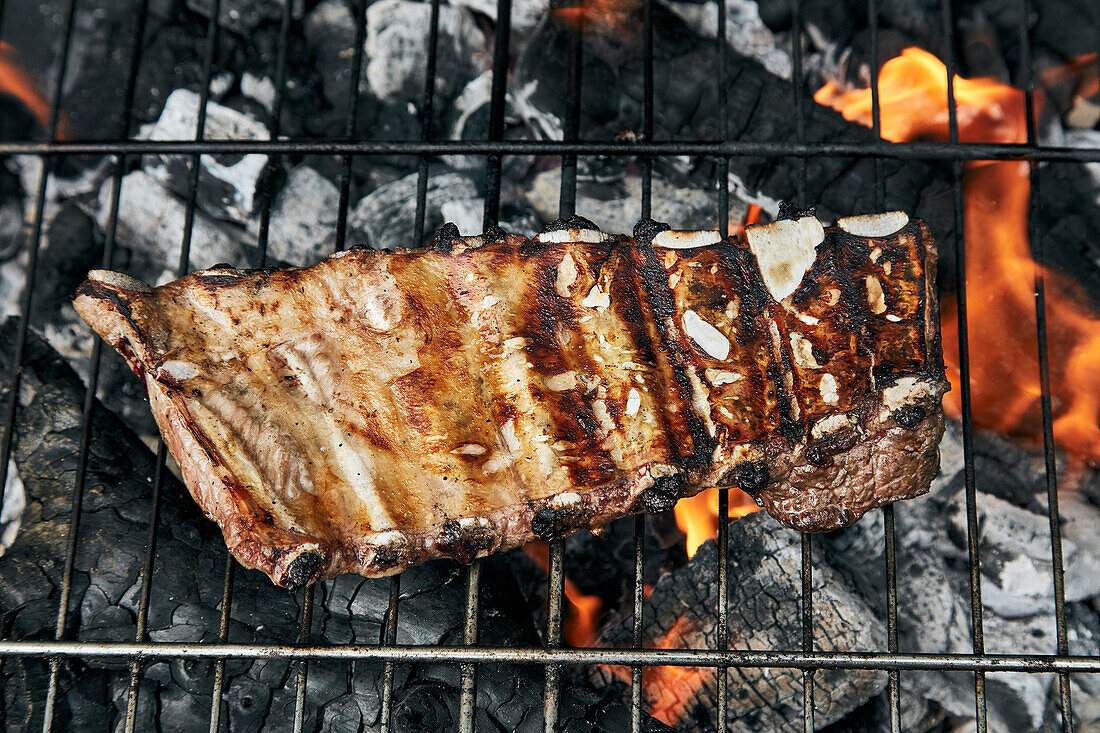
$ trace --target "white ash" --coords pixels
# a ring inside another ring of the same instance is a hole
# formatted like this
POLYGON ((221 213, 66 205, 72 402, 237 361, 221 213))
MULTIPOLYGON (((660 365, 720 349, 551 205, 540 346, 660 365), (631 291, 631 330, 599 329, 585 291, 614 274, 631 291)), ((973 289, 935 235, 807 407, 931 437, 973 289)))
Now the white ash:
POLYGON ((260 104, 269 113, 273 112, 276 93, 275 84, 269 76, 259 77, 247 71, 242 74, 240 85, 242 94, 260 104))
POLYGON ((22 517, 26 504, 26 495, 15 462, 9 458, 7 475, 0 504, 0 557, 14 543, 20 529, 22 517))
MULTIPOLYGON (((510 23, 513 36, 512 42, 522 44, 525 38, 533 33, 540 22, 548 15, 550 4, 548 0, 513 0, 511 7, 510 23)), ((452 0, 450 4, 459 7, 463 7, 485 16, 495 23, 497 18, 497 2, 493 0, 452 0)))
MULTIPOLYGON (((117 235, 120 243, 141 256, 147 263, 143 276, 157 269, 171 271, 176 267, 185 228, 186 205, 146 172, 139 170, 126 175, 123 179, 119 209, 117 235)), ((196 210, 192 231, 189 265, 191 269, 203 269, 223 261, 240 266, 256 266, 255 253, 243 230, 208 217, 196 210)), ((97 222, 102 229, 107 227, 112 182, 107 181, 100 192, 97 222)))
POLYGON ((291 170, 285 185, 273 202, 268 237, 268 257, 293 265, 302 266, 313 264, 334 251, 336 238, 339 191, 334 184, 310 166, 301 165, 291 170))
MULTIPOLYGON (((212 216, 245 223, 255 210, 257 187, 269 156, 258 154, 242 155, 201 155, 200 161, 201 168, 196 203, 204 211, 212 216)), ((199 95, 187 89, 177 89, 169 96, 159 119, 154 125, 143 127, 139 138, 151 140, 194 140, 200 101, 199 95)), ((234 140, 255 141, 271 139, 269 132, 263 124, 242 113, 214 102, 208 102, 203 140, 234 140)), ((181 196, 189 196, 191 187, 190 156, 180 155, 146 156, 145 167, 153 177, 181 196)))
MULTIPOLYGON (((365 44, 366 66, 365 77, 372 92, 380 99, 391 102, 411 102, 418 104, 423 94, 428 52, 428 35, 425 31, 429 24, 431 8, 429 4, 404 0, 380 0, 369 7, 366 14, 367 32, 365 44)), ((485 56, 485 39, 469 11, 443 4, 439 10, 436 91, 442 101, 451 98, 465 82, 479 73, 477 56, 485 56)))
MULTIPOLYGON (((1051 535, 1047 517, 1015 506, 999 498, 983 494, 977 504, 978 521, 982 529, 979 547, 982 559, 983 605, 1005 618, 1017 618, 1035 615, 1050 609, 1053 596, 1053 580, 1051 554, 1051 535)), ((1081 546, 1069 536, 1062 536, 1062 543, 1066 601, 1071 602, 1084 600, 1100 594, 1100 544, 1081 546)), ((947 506, 950 535, 961 551, 965 549, 966 521, 965 499, 961 491, 951 499, 947 506)), ((1074 523, 1097 526, 1100 512, 1086 503, 1078 501, 1061 506, 1063 516, 1074 516, 1074 523)))
POLYGON ((479 197, 475 198, 445 201, 440 207, 441 216, 444 221, 451 222, 456 225, 463 236, 476 236, 481 234, 483 229, 484 199, 479 197))
POLYGON ((228 93, 233 86, 236 80, 235 75, 229 71, 224 71, 214 75, 210 80, 209 89, 211 98, 215 100, 220 100, 228 93))
MULTIPOLYGON (((771 73, 789 80, 792 74, 792 62, 788 53, 778 45, 776 37, 761 19, 758 4, 752 0, 726 0, 726 39, 731 48, 740 54, 757 60, 771 73)), ((717 38, 718 20, 718 8, 715 2, 696 3, 673 0, 667 4, 671 10, 682 18, 695 33, 705 38, 717 38)))
MULTIPOLYGON (((605 232, 630 232, 640 217, 641 176, 629 175, 621 180, 607 183, 579 180, 577 184, 577 212, 595 223, 605 232)), ((674 228, 683 230, 714 229, 717 217, 717 192, 711 189, 693 188, 675 185, 655 175, 652 179, 652 219, 670 223, 674 228)), ((549 170, 536 175, 526 194, 529 203, 545 222, 557 219, 561 174, 560 170, 549 170)), ((735 226, 742 220, 746 205, 730 196, 730 223, 735 226)))
MULTIPOLYGON (((392 249, 400 247, 415 247, 424 243, 414 241, 414 227, 416 210, 417 174, 413 173, 405 177, 379 187, 357 203, 349 216, 349 225, 365 233, 368 246, 377 249, 392 249)), ((425 240, 430 240, 435 228, 444 222, 440 211, 444 203, 451 201, 468 201, 471 193, 477 190, 473 181, 465 176, 455 172, 442 172, 428 176, 425 217, 425 240)))

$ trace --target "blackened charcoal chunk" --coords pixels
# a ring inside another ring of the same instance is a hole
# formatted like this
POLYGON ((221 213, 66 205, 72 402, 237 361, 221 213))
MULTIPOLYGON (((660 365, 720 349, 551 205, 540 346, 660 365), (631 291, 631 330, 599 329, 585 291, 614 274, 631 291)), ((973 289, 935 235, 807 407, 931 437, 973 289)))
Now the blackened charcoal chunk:
POLYGON ((342 108, 347 104, 349 87, 353 69, 348 59, 352 57, 356 28, 356 20, 349 4, 343 0, 323 0, 305 18, 303 29, 307 43, 314 56, 316 68, 320 75, 322 89, 325 97, 332 105, 342 108))
POLYGON ((268 245, 269 256, 292 265, 305 266, 315 263, 335 250, 339 192, 334 184, 311 167, 302 165, 291 171, 284 187, 275 200, 271 214, 268 245))
POLYGON ((99 266, 102 246, 96 232, 95 222, 75 204, 67 203, 61 206, 48 223, 44 246, 40 252, 37 272, 35 308, 33 312, 36 325, 46 319, 56 320, 58 311, 69 304, 69 295, 84 279, 88 270, 99 266))
MULTIPOLYGON (((419 104, 423 93, 428 57, 428 29, 431 9, 430 4, 403 0, 382 0, 371 5, 367 10, 366 65, 365 77, 373 94, 383 101, 419 104)), ((479 73, 477 59, 485 50, 485 39, 470 13, 464 9, 444 4, 439 10, 439 28, 436 87, 437 100, 449 100, 471 79, 479 73)))
MULTIPOLYGON (((285 5, 290 1, 292 18, 301 19, 303 12, 303 0, 221 0, 218 20, 220 25, 245 36, 262 23, 276 21, 281 18, 285 5)), ((186 0, 187 8, 208 18, 212 16, 215 4, 213 0, 186 0)))
MULTIPOLYGON (((198 206, 212 216, 244 223, 254 211, 258 183, 269 158, 265 154, 204 156, 200 158, 201 172, 196 200, 198 206)), ((177 89, 170 95, 158 120, 149 130, 143 130, 142 137, 152 140, 194 140, 201 97, 188 89, 177 89)), ((214 102, 207 102, 204 140, 242 140, 251 141, 268 140, 271 136, 263 124, 242 113, 214 102)), ((145 166, 154 177, 180 196, 188 197, 191 191, 190 155, 158 155, 146 157, 145 166)))
MULTIPOLYGON (((379 187, 358 202, 349 217, 349 225, 365 232, 368 244, 374 249, 392 249, 400 247, 417 247, 423 245, 425 241, 415 241, 414 230, 416 207, 417 173, 379 187)), ((425 239, 431 238, 432 231, 442 223, 441 207, 446 202, 454 200, 468 200, 471 194, 478 190, 472 179, 456 173, 447 172, 430 175, 428 179, 425 219, 425 239)))

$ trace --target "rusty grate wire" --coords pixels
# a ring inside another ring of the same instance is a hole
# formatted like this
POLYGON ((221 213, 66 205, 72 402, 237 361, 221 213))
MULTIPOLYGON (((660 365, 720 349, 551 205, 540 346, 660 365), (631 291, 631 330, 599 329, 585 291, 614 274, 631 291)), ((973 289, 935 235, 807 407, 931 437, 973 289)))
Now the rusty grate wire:
MULTIPOLYGON (((505 141, 503 134, 512 0, 498 0, 488 140, 482 141, 432 141, 431 136, 440 0, 431 0, 428 61, 418 141, 354 141, 367 0, 354 2, 357 32, 348 88, 350 102, 343 141, 278 139, 284 93, 291 3, 283 3, 269 142, 202 140, 218 33, 220 0, 213 0, 202 57, 204 80, 193 141, 138 141, 131 139, 135 91, 149 2, 142 6, 125 94, 124 121, 116 140, 104 142, 60 141, 57 135, 63 83, 72 43, 77 0, 68 0, 58 74, 52 92, 46 142, 0 142, 0 156, 31 153, 44 160, 34 196, 27 280, 32 285, 37 271, 47 183, 63 155, 111 155, 115 163, 102 265, 110 269, 115 246, 123 175, 127 158, 153 152, 189 155, 192 175, 176 275, 187 271, 202 155, 234 152, 271 154, 318 153, 340 155, 337 249, 344 247, 354 157, 397 154, 418 157, 415 232, 419 242, 424 231, 429 157, 442 154, 485 156, 487 185, 483 226, 497 225, 503 157, 518 154, 554 155, 561 159, 560 216, 575 214, 578 155, 641 156, 642 166, 641 218, 650 214, 653 159, 658 156, 703 155, 718 161, 718 229, 727 236, 729 204, 728 173, 732 156, 792 157, 799 160, 796 204, 805 207, 807 166, 813 156, 875 158, 876 203, 885 207, 884 158, 942 159, 952 162, 958 320, 962 381, 962 428, 973 643, 973 654, 918 654, 901 652, 898 645, 896 556, 893 506, 884 506, 887 628, 887 651, 831 654, 813 650, 812 536, 802 535, 802 650, 753 651, 720 649, 642 649, 644 514, 634 518, 633 646, 627 649, 570 649, 562 646, 564 546, 560 539, 550 545, 546 648, 495 648, 478 646, 479 561, 467 570, 464 645, 448 647, 396 645, 401 576, 393 576, 379 645, 316 646, 309 643, 315 586, 302 591, 298 644, 228 644, 236 562, 226 555, 217 643, 151 643, 147 638, 147 617, 166 452, 162 443, 158 452, 135 639, 104 642, 69 642, 66 610, 71 593, 102 344, 96 339, 83 409, 78 468, 73 484, 66 559, 53 641, 0 640, 0 656, 43 658, 51 663, 44 729, 52 728, 61 662, 72 657, 129 661, 126 731, 134 731, 139 687, 144 663, 153 659, 207 659, 216 661, 209 730, 218 731, 227 659, 285 658, 297 662, 294 731, 303 727, 307 674, 311 660, 366 660, 384 662, 381 730, 389 731, 396 664, 446 660, 461 667, 460 731, 473 732, 478 664, 529 662, 545 666, 545 731, 556 731, 563 664, 601 664, 631 666, 632 730, 640 731, 643 718, 642 669, 653 665, 792 668, 804 673, 804 730, 814 730, 814 672, 823 669, 887 670, 890 730, 901 731, 900 683, 905 670, 973 671, 977 730, 986 730, 985 674, 1006 671, 1058 674, 1063 731, 1073 730, 1070 674, 1100 673, 1100 657, 1069 656, 1042 270, 1044 253, 1038 213, 1038 161, 1100 161, 1100 149, 1041 146, 1036 136, 1028 24, 1029 0, 1021 0, 1019 77, 1025 89, 1028 126, 1026 144, 960 143, 954 92, 953 0, 941 2, 948 77, 949 143, 893 143, 879 141, 880 113, 877 85, 872 84, 874 143, 825 143, 805 140, 804 87, 795 83, 796 141, 654 141, 653 0, 645 2, 643 141, 595 143, 579 140, 583 51, 580 29, 571 30, 562 141, 505 141), (970 405, 964 218, 962 178, 964 160, 1026 159, 1031 171, 1030 244, 1038 265, 1035 284, 1045 464, 1057 635, 1055 655, 987 655, 984 649, 973 436, 970 405)), ((18 387, 35 289, 25 288, 0 442, 0 486, 5 482, 12 444, 18 387)), ((728 494, 719 495, 718 560, 718 638, 724 641, 727 606, 728 494)), ((271 172, 264 177, 258 247, 266 259, 273 183, 271 172)), ((722 80, 727 70, 726 0, 719 0, 716 50, 722 80)), ((802 79, 801 3, 793 0, 793 78, 802 79)), ((878 78, 878 0, 870 0, 872 78, 878 78)), ((726 674, 718 674, 717 721, 725 721, 729 690, 726 674)), ((728 137, 727 87, 718 83, 722 138, 728 137)))

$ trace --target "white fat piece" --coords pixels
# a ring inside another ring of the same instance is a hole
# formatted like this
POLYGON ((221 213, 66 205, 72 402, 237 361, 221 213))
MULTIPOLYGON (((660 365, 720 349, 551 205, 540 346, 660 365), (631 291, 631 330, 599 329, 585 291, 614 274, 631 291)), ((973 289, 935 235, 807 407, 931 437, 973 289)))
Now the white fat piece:
POLYGON ((819 384, 819 390, 822 400, 827 404, 835 405, 839 403, 839 395, 837 390, 838 386, 835 378, 832 374, 826 373, 821 376, 819 384))
POLYGON ((573 389, 577 386, 576 375, 574 371, 568 371, 549 377, 544 379, 544 384, 548 389, 559 392, 573 389))
POLYGON ((796 290, 806 272, 816 260, 816 248, 824 239, 824 230, 820 222, 814 217, 803 217, 793 220, 782 220, 769 224, 746 227, 746 238, 759 266, 765 285, 776 301, 782 301, 796 290))
POLYGON ((728 384, 734 383, 742 379, 742 375, 732 372, 713 369, 706 369, 704 373, 706 380, 710 382, 713 387, 719 387, 728 384))
POLYGON ((582 305, 586 307, 600 309, 609 307, 611 302, 608 294, 600 290, 598 285, 593 285, 589 292, 582 301, 582 305))
POLYGON ((867 297, 868 303, 872 312, 877 315, 884 313, 887 308, 885 300, 885 295, 881 283, 878 278, 872 275, 868 275, 865 279, 867 290, 867 297))
POLYGON ((712 245, 722 240, 719 232, 710 230, 680 231, 666 230, 655 235, 651 241, 654 246, 670 249, 689 249, 712 245))
POLYGON ((600 243, 608 239, 609 235, 595 229, 561 229, 553 231, 543 232, 537 235, 537 239, 540 243, 549 244, 572 243, 600 243))
POLYGON ((905 406, 914 404, 934 394, 934 389, 928 382, 914 377, 901 377, 893 385, 883 390, 883 403, 888 410, 893 411, 905 406))
POLYGON ((896 211, 876 214, 845 217, 837 220, 837 226, 843 230, 856 236, 867 237, 884 237, 892 235, 899 231, 909 223, 909 216, 904 212, 896 211))
POLYGON ((186 380, 198 376, 201 372, 194 363, 180 360, 168 360, 161 365, 159 371, 177 380, 186 380))
POLYGON ((639 392, 632 387, 629 391, 625 411, 626 415, 631 416, 636 415, 640 408, 641 404, 641 397, 639 392))
POLYGON ((790 343, 794 360, 797 365, 805 369, 816 369, 821 367, 813 353, 811 342, 795 331, 790 333, 790 343))
POLYGON ((716 359, 724 360, 728 357, 730 349, 730 343, 727 337, 723 334, 717 328, 700 317, 694 310, 687 309, 682 317, 683 327, 688 336, 706 353, 716 359))
POLYGON ((571 254, 566 252, 556 270, 555 291, 561 297, 566 298, 570 296, 572 285, 576 282, 578 273, 576 263, 571 254))

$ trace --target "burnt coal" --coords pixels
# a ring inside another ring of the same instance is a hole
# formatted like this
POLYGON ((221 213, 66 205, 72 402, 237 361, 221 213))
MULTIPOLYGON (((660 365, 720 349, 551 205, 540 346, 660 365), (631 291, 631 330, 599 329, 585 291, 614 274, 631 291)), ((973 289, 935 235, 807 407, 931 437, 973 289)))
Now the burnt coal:
POLYGON ((376 249, 388 249, 421 246, 431 239, 432 234, 442 223, 441 210, 442 204, 452 201, 469 200, 470 196, 477 193, 477 188, 473 180, 461 174, 450 172, 436 172, 428 178, 425 218, 425 242, 416 242, 414 229, 416 208, 417 174, 413 174, 379 187, 358 202, 349 216, 349 226, 365 233, 367 244, 376 249))
POLYGON ((311 167, 302 164, 291 171, 283 188, 273 203, 270 220, 268 250, 269 256, 293 265, 305 266, 315 263, 335 250, 339 191, 333 183, 311 167))
MULTIPOLYGON (((738 520, 730 525, 728 640, 730 649, 792 650, 801 648, 801 551, 797 535, 761 512, 738 520)), ((720 648, 716 632, 718 600, 717 545, 709 540, 702 545, 685 568, 662 577, 655 586, 643 612, 644 646, 663 648, 720 648)), ((802 674, 795 669, 729 669, 729 696, 728 729, 735 731, 792 731, 802 729, 802 674)), ((818 555, 814 564, 814 645, 820 651, 850 651, 875 649, 885 637, 885 629, 858 591, 818 555)), ((654 681, 647 688, 651 703, 684 730, 711 730, 717 723, 707 717, 715 711, 716 670, 686 668, 686 674, 662 674, 662 668, 642 672, 654 681)), ((886 684, 887 674, 881 671, 821 670, 813 677, 817 703, 815 721, 825 725, 833 723, 877 694, 886 684)), ((630 647, 633 619, 629 617, 603 631, 600 644, 615 647, 630 647)), ((600 669, 596 674, 607 682, 615 673, 600 669)))
MULTIPOLYGON (((13 540, 0 557, 0 607, 7 639, 52 639, 63 570, 80 434, 83 388, 75 373, 38 337, 31 332, 21 382, 12 459, 25 496, 13 540)), ((67 624, 70 640, 133 640, 151 507, 155 456, 105 407, 95 404, 87 477, 67 624)), ((216 641, 226 552, 218 529, 202 517, 182 486, 168 475, 161 500, 147 633, 152 642, 216 641)), ((464 622, 465 571, 453 562, 435 562, 403 573, 398 644, 461 644, 464 622)), ((188 731, 208 725, 215 665, 207 660, 155 661, 144 666, 138 701, 138 722, 150 729, 188 731)), ((294 666, 283 660, 232 660, 227 665, 223 718, 228 730, 282 730, 295 712, 294 666)), ((346 725, 376 728, 381 710, 381 664, 313 662, 309 669, 305 708, 307 729, 346 725)), ((377 643, 389 597, 389 580, 343 576, 318 587, 311 639, 318 644, 377 643)), ((129 676, 126 663, 75 659, 62 665, 56 723, 66 728, 110 729, 125 711, 129 676)), ((486 664, 478 672, 477 730, 542 731, 543 677, 541 668, 486 664)), ((259 572, 237 570, 230 618, 229 641, 256 643, 293 643, 298 636, 299 597, 274 586, 259 572)), ((453 665, 398 665, 395 679, 394 730, 456 730, 460 672, 453 665)), ((537 645, 537 637, 514 578, 501 558, 488 558, 482 572, 480 639, 485 645, 537 645)), ((5 719, 25 722, 25 729, 40 728, 49 673, 44 660, 3 658, 0 663, 5 719)), ((562 731, 618 731, 630 710, 595 691, 566 685, 562 695, 562 731)), ((10 320, 0 331, 0 353, 10 356, 16 325, 10 320)), ((666 730, 652 720, 645 730, 666 730)), ((5 516, 5 528, 16 525, 13 517, 5 516)))

